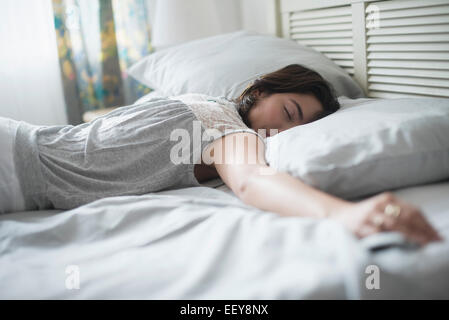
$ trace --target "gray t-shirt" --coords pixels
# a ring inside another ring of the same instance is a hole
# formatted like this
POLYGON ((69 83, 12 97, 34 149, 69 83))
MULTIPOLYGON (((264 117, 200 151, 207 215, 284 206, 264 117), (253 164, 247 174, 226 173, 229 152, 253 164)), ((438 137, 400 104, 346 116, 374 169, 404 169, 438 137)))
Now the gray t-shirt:
POLYGON ((193 121, 197 119, 191 109, 182 101, 160 97, 152 99, 143 103, 119 108, 91 122, 75 126, 68 125, 60 126, 36 126, 22 121, 18 128, 15 143, 14 158, 26 204, 26 210, 51 209, 71 209, 105 197, 128 195, 139 195, 167 189, 174 189, 199 185, 194 175, 194 165, 200 161, 197 157, 202 153, 193 151, 199 148, 203 150, 208 142, 202 141, 200 147, 190 139, 190 163, 172 163, 170 156, 173 147, 179 144, 179 140, 171 141, 170 136, 174 129, 184 129, 193 139, 193 121))

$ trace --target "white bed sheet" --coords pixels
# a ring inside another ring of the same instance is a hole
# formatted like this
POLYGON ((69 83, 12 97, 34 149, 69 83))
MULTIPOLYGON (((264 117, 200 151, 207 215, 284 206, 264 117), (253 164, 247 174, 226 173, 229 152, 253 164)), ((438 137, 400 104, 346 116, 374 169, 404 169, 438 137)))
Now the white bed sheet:
MULTIPOLYGON (((103 199, 70 211, 39 211, 0 215, 0 299, 298 299, 449 298, 449 182, 398 190, 394 192, 400 197, 420 206, 445 239, 443 243, 433 244, 420 249, 408 245, 398 233, 379 234, 359 241, 335 222, 306 218, 287 218, 246 206, 223 185, 217 188, 199 187, 167 191, 143 196, 128 196, 103 199), (365 284, 367 277, 366 268, 374 264, 380 268, 380 290, 367 290, 365 284), (72 265, 79 267, 80 289, 67 289, 66 282, 72 273, 66 274, 66 268, 72 265)), ((221 181, 217 180, 208 185, 219 185, 221 181)))

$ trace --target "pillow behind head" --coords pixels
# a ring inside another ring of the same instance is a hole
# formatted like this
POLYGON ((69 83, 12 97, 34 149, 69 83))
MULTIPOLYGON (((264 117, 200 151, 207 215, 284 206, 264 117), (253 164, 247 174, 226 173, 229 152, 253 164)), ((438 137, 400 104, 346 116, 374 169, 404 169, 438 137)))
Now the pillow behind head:
POLYGON ((267 139, 267 148, 266 157, 271 166, 281 171, 287 172, 314 187, 344 199, 351 200, 398 188, 449 179, 449 99, 429 98, 379 99, 360 99, 352 100, 340 96, 341 109, 330 115, 314 122, 292 128, 267 139))
POLYGON ((128 70, 128 74, 147 86, 159 91, 168 96, 190 93, 201 93, 213 96, 221 96, 231 99, 237 98, 250 83, 260 76, 280 69, 291 64, 301 64, 320 73, 335 89, 337 96, 345 95, 351 98, 364 97, 363 92, 357 83, 342 69, 322 54, 310 48, 300 45, 293 41, 272 36, 259 34, 255 32, 239 31, 189 42, 153 53, 134 65, 128 70))

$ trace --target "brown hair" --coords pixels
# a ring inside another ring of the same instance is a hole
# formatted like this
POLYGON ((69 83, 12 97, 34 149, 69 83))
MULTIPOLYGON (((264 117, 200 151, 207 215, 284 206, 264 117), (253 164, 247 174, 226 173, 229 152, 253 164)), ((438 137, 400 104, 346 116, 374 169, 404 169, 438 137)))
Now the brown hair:
POLYGON ((318 73, 301 65, 293 64, 285 67, 279 70, 265 75, 257 79, 245 89, 241 95, 233 101, 237 104, 239 113, 247 127, 251 127, 248 117, 249 112, 253 106, 257 103, 257 97, 253 94, 256 90, 268 96, 275 93, 290 93, 311 94, 323 105, 323 111, 316 116, 312 121, 320 119, 337 111, 340 107, 332 86, 318 73))

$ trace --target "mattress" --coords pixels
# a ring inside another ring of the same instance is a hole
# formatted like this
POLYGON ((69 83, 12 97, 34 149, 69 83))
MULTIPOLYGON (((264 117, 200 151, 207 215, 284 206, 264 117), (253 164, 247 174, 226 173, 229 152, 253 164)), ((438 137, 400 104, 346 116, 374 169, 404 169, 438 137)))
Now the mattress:
POLYGON ((342 226, 333 221, 296 217, 283 217, 245 205, 218 178, 198 187, 173 190, 144 195, 106 198, 69 211, 53 210, 15 213, 0 216, 0 299, 309 299, 449 299, 449 181, 393 191, 397 196, 420 207, 446 241, 419 248, 407 242, 400 234, 391 232, 382 233, 358 240, 342 226), (373 287, 367 284, 375 274, 378 287, 373 287))

